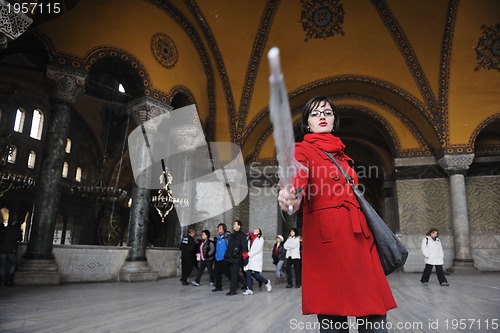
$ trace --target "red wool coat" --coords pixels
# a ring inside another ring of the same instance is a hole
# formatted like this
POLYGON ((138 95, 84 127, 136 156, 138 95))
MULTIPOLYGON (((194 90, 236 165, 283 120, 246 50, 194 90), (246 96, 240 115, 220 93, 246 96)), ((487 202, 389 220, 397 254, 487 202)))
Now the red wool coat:
POLYGON ((329 158, 319 148, 333 153, 343 167, 357 184, 358 180, 354 170, 347 165, 350 158, 343 153, 344 146, 338 137, 328 134, 307 134, 302 142, 296 144, 295 159, 308 168, 308 175, 301 172, 295 180, 295 187, 304 189, 302 234, 303 238, 302 263, 302 314, 321 314, 349 316, 383 315, 388 310, 397 306, 386 278, 383 272, 369 227, 353 193, 342 174, 329 158))

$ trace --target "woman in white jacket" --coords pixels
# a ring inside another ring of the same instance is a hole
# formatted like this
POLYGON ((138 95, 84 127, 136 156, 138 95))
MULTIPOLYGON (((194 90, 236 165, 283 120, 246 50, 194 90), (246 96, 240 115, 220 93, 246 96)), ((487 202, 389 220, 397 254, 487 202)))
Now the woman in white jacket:
POLYGON ((443 271, 444 255, 441 242, 438 236, 438 230, 433 227, 426 235, 422 242, 421 248, 424 256, 426 265, 420 280, 422 284, 427 285, 434 265, 436 268, 436 273, 439 282, 441 286, 449 286, 449 285, 443 271))
POLYGON ((260 228, 253 229, 253 234, 250 235, 248 239, 248 247, 249 251, 243 253, 243 258, 246 259, 248 258, 248 264, 244 266, 244 271, 246 272, 247 286, 247 290, 243 292, 243 295, 253 295, 253 282, 252 275, 258 281, 262 282, 266 287, 268 292, 272 291, 271 281, 265 278, 261 275, 263 264, 263 252, 264 240, 262 237, 262 232, 260 228))
POLYGON ((293 285, 293 281, 292 266, 294 266, 295 280, 295 287, 300 289, 301 285, 301 268, 300 241, 299 232, 297 228, 292 228, 290 231, 289 236, 284 244, 285 251, 287 249, 286 256, 287 284, 286 288, 291 288, 293 285))

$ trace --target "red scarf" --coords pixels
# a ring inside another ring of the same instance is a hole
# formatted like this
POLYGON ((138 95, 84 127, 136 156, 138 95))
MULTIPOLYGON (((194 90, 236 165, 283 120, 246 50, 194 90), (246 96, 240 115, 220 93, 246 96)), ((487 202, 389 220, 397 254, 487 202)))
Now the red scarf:
POLYGON ((254 240, 258 237, 258 234, 251 234, 250 237, 251 241, 251 245, 253 245, 254 240))
POLYGON ((347 160, 352 160, 344 152, 345 146, 342 142, 341 139, 335 136, 328 133, 323 134, 315 133, 310 134, 306 134, 304 137, 304 141, 308 142, 317 148, 331 153, 337 157, 341 157, 347 160))

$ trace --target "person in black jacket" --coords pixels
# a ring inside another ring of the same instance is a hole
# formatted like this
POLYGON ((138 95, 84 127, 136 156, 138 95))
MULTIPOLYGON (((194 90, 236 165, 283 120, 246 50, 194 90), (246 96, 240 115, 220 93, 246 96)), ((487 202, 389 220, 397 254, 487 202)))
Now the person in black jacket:
POLYGON ((272 254, 273 264, 276 265, 276 284, 279 284, 284 282, 285 275, 283 271, 283 265, 285 261, 286 257, 286 251, 283 246, 284 238, 282 235, 277 235, 276 238, 276 242, 273 247, 272 254))
POLYGON ((231 276, 230 291, 225 294, 229 296, 237 294, 238 280, 239 272, 243 262, 243 253, 248 251, 246 236, 241 230, 242 222, 238 220, 233 222, 233 228, 234 232, 230 235, 227 249, 225 255, 226 260, 229 267, 231 276))
POLYGON ((190 228, 189 227, 187 235, 182 238, 180 246, 181 254, 181 259, 182 273, 180 281, 181 281, 183 285, 189 285, 187 280, 190 275, 192 271, 195 259, 195 242, 194 237, 195 233, 194 229, 190 228))
POLYGON ((2 237, 0 243, 0 285, 13 286, 14 275, 16 267, 17 257, 17 250, 18 242, 22 240, 22 231, 18 223, 14 222, 15 223, 10 223, 5 227, 2 226, 2 237))
POLYGON ((207 230, 202 230, 202 238, 199 242, 197 246, 197 260, 199 261, 198 270, 197 276, 195 281, 190 282, 195 286, 200 286, 201 277, 206 266, 208 270, 211 285, 213 286, 214 281, 213 266, 213 261, 215 254, 215 248, 214 244, 210 238, 210 232, 207 230))

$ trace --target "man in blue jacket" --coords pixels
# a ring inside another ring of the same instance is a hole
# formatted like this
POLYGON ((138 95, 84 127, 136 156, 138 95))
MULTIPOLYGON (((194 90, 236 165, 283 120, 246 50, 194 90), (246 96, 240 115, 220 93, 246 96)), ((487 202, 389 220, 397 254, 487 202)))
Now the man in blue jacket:
POLYGON ((222 276, 223 272, 230 278, 227 270, 227 266, 225 260, 225 254, 227 249, 228 241, 228 237, 230 234, 227 230, 226 224, 220 223, 217 228, 218 230, 218 234, 216 237, 215 244, 216 248, 215 253, 215 265, 214 269, 215 279, 215 288, 212 290, 213 292, 222 291, 222 276))

